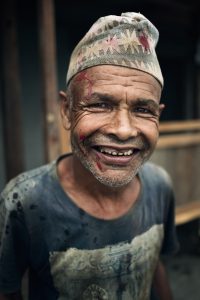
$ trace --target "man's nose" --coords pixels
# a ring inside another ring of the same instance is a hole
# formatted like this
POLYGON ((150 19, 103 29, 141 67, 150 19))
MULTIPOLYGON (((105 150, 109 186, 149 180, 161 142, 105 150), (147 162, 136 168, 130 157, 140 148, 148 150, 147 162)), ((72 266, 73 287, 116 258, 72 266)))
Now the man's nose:
POLYGON ((126 140, 130 138, 136 137, 138 133, 138 130, 134 121, 134 117, 130 115, 129 111, 126 109, 122 109, 118 111, 115 114, 112 118, 111 123, 109 129, 109 133, 114 135, 118 137, 118 139, 122 140, 126 140))

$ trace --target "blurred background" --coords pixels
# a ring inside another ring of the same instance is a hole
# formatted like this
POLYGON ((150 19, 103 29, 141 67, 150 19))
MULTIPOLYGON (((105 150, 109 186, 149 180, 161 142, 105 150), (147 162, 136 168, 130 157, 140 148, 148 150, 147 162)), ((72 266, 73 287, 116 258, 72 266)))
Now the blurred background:
POLYGON ((58 91, 66 89, 65 80, 70 54, 74 47, 90 27, 99 17, 111 14, 119 15, 123 12, 135 11, 144 14, 158 29, 160 33, 160 38, 157 48, 157 52, 164 78, 165 84, 162 96, 162 101, 167 106, 161 117, 160 134, 160 139, 152 160, 166 168, 173 180, 176 197, 176 221, 181 247, 179 254, 173 259, 166 261, 176 300, 193 300, 200 299, 198 288, 200 269, 199 221, 200 215, 200 66, 200 0, 109 0, 105 1, 79 0, 39 0, 8 0, 1 2, 1 47, 0 74, 1 78, 0 91, 0 190, 8 180, 22 171, 31 169, 56 158, 59 154, 70 150, 69 135, 62 130, 59 118, 59 108, 58 91))
POLYGON ((160 39, 157 47, 157 51, 165 82, 162 98, 162 102, 166 104, 166 108, 160 120, 167 121, 181 121, 199 119, 200 115, 200 22, 199 14, 200 0, 110 0, 106 1, 78 0, 69 1, 65 0, 43 0, 39 1, 11 0, 3 1, 1 3, 1 29, 1 73, 0 98, 1 102, 0 109, 0 159, 1 163, 0 174, 0 188, 2 188, 9 177, 13 177, 21 168, 16 166, 16 172, 11 170, 17 163, 23 165, 23 169, 29 169, 37 166, 48 160, 48 156, 45 152, 45 114, 51 113, 51 103, 46 104, 46 102, 58 102, 57 91, 65 89, 65 80, 70 53, 79 40, 99 17, 109 14, 121 14, 121 12, 134 11, 142 13, 153 22, 160 32, 160 39), (7 158, 10 154, 13 164, 8 166, 7 158))

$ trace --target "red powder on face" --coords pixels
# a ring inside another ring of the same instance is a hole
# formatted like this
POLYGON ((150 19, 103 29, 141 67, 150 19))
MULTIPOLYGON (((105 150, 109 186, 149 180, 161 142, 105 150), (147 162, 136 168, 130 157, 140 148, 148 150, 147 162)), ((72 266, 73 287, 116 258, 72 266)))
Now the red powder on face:
POLYGON ((100 163, 97 161, 96 163, 98 167, 100 170, 101 171, 102 171, 102 167, 100 163))
POLYGON ((78 74, 77 75, 75 81, 79 81, 86 80, 88 83, 88 95, 86 97, 87 101, 89 99, 92 93, 92 87, 93 83, 91 79, 90 81, 90 78, 87 77, 87 72, 85 71, 83 71, 78 74))
POLYGON ((84 135, 80 135, 79 138, 82 143, 85 139, 85 136, 84 135))
POLYGON ((96 155, 96 162, 97 166, 101 172, 102 170, 103 172, 103 169, 101 163, 99 162, 100 158, 97 153, 96 155))
POLYGON ((75 81, 81 81, 86 79, 87 81, 86 72, 87 71, 83 71, 79 73, 78 73, 75 79, 75 81))

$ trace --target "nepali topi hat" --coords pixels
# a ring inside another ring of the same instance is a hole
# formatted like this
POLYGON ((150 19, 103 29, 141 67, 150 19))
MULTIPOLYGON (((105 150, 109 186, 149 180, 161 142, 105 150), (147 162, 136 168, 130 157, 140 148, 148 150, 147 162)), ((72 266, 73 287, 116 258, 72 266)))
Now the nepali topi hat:
POLYGON ((126 67, 140 70, 150 74, 156 78, 163 87, 163 78, 155 50, 159 37, 159 33, 155 26, 144 16, 141 13, 129 12, 127 13, 123 13, 119 16, 111 15, 102 17, 95 22, 90 29, 77 45, 71 55, 67 76, 67 85, 74 75, 81 71, 94 66, 103 65, 113 65, 126 67))

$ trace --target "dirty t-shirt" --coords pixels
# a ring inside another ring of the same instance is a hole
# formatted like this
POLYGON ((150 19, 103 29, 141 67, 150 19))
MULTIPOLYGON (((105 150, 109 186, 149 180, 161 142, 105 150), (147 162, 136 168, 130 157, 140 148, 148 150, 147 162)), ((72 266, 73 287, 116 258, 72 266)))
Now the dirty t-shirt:
POLYGON ((0 235, 1 239, 0 262, 0 291, 6 293, 14 292, 20 289, 22 276, 25 270, 29 267, 29 299, 34 300, 54 299, 65 300, 90 300, 94 299, 105 300, 149 300, 153 274, 161 253, 171 253, 175 250, 177 245, 174 227, 174 200, 169 178, 164 170, 147 162, 141 169, 139 173, 141 184, 141 190, 138 200, 128 213, 121 217, 113 220, 101 220, 89 215, 79 208, 75 204, 65 193, 61 187, 56 172, 56 161, 37 169, 22 174, 10 182, 2 193, 0 203, 0 235))

